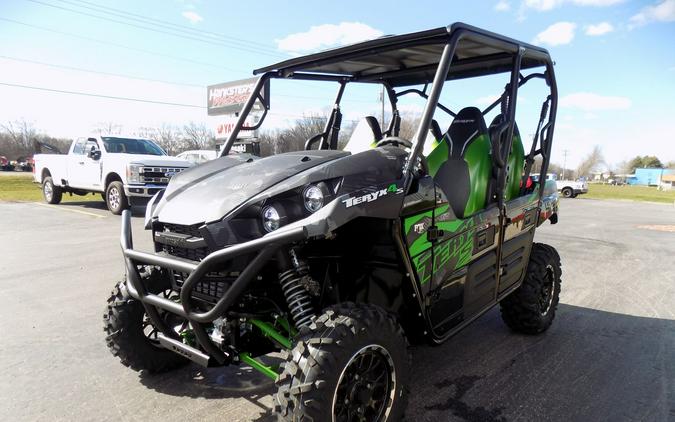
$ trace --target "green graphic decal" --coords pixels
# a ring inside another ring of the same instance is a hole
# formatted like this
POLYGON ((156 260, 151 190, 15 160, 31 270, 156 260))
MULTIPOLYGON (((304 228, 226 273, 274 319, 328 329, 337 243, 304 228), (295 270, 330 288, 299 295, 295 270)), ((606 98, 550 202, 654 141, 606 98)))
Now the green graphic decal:
MULTIPOLYGON (((477 225, 485 218, 480 215, 465 220, 435 221, 438 229, 444 231, 444 240, 434 246, 432 255, 431 243, 427 241, 426 236, 416 239, 410 247, 413 265, 417 273, 421 284, 429 282, 434 275, 442 276, 447 273, 463 267, 470 262, 473 254, 474 240, 477 225), (414 251, 417 256, 413 255, 414 251)), ((419 222, 418 215, 412 218, 419 222)), ((409 228, 413 224, 405 226, 409 228)))

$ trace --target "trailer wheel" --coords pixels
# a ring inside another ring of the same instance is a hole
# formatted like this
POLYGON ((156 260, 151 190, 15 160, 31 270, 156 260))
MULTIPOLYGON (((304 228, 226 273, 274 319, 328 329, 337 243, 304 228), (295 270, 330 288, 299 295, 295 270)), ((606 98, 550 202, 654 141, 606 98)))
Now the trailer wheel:
POLYGON ((54 185, 52 177, 48 176, 43 181, 42 186, 42 190, 43 196, 46 202, 50 204, 57 204, 61 202, 62 198, 62 191, 60 187, 54 185))
POLYGON ((362 304, 345 303, 329 308, 311 324, 310 329, 301 335, 285 364, 284 369, 277 382, 276 411, 282 421, 336 421, 340 420, 391 421, 401 420, 406 404, 406 390, 411 359, 408 349, 408 344, 402 329, 393 316, 378 307, 362 304))
POLYGON ((122 183, 118 181, 112 181, 108 186, 106 190, 106 203, 108 208, 112 213, 116 215, 120 215, 124 210, 129 208, 128 200, 124 192, 124 188, 122 183))

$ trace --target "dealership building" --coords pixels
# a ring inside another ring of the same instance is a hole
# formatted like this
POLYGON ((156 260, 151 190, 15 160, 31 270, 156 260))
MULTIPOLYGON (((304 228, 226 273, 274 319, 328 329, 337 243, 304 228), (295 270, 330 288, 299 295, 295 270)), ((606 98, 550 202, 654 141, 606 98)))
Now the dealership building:
POLYGON ((662 182, 663 177, 667 175, 671 175, 675 174, 675 170, 658 168, 637 168, 634 174, 627 177, 626 182, 631 185, 655 186, 659 186, 662 182))

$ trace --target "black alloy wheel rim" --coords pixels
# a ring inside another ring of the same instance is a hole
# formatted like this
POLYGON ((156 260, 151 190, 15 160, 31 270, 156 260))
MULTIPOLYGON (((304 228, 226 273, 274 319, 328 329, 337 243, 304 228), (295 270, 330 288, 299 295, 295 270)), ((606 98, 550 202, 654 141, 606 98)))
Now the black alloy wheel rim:
POLYGON ((546 268, 546 273, 544 278, 544 282, 542 286, 541 291, 539 302, 540 312, 542 316, 546 315, 551 308, 553 301, 555 285, 554 281, 555 279, 554 272, 552 266, 548 265, 546 268))
POLYGON ((350 360, 340 377, 334 398, 333 409, 333 421, 338 422, 370 422, 387 420, 393 401, 396 382, 394 366, 390 355, 382 346, 372 345, 359 350, 350 360))

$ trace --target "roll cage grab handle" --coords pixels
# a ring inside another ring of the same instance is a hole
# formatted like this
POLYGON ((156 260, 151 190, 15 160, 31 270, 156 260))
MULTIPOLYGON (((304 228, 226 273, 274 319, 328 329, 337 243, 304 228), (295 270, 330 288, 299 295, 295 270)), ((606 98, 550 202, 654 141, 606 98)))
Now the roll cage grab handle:
MULTIPOLYGON (((527 55, 527 48, 516 42, 505 40, 499 40, 505 51, 511 51, 513 59, 510 82, 506 90, 510 91, 508 95, 507 119, 499 129, 499 136, 506 131, 507 139, 512 139, 515 125, 515 117, 518 88, 533 78, 543 78, 550 88, 549 120, 541 129, 542 175, 547 174, 557 107, 557 87, 554 76, 553 62, 548 58, 545 63, 546 69, 544 74, 536 73, 523 77, 520 73, 522 59, 527 55)), ((439 98, 453 60, 458 43, 463 38, 470 35, 474 40, 491 40, 488 36, 467 28, 461 28, 453 32, 443 49, 432 84, 430 94, 421 95, 427 99, 420 123, 414 136, 414 147, 404 168, 404 188, 407 193, 412 183, 414 166, 422 152, 435 110, 439 105, 439 98)), ((265 83, 274 78, 283 78, 291 76, 296 79, 319 81, 332 81, 340 83, 333 110, 322 133, 310 138, 305 145, 307 147, 321 140, 320 148, 333 146, 333 138, 337 139, 337 133, 332 134, 329 141, 328 136, 339 122, 340 116, 339 105, 346 83, 359 80, 352 76, 325 75, 299 72, 284 73, 280 71, 270 71, 262 74, 257 81, 253 91, 241 111, 233 131, 222 148, 220 157, 228 154, 265 83)), ((419 90, 408 90, 397 93, 381 78, 378 82, 384 84, 392 110, 392 118, 388 128, 384 133, 390 136, 397 136, 399 115, 396 105, 398 96, 411 92, 420 94, 419 90)), ((499 169, 498 188, 498 198, 500 209, 503 205, 503 192, 506 174, 505 169, 505 161, 511 149, 511 142, 506 142, 500 147, 495 161, 499 169)), ((484 115, 504 101, 503 96, 482 111, 484 115)), ((442 105, 441 109, 451 115, 456 114, 442 105)), ((543 195, 543 183, 540 187, 540 196, 543 195)))

